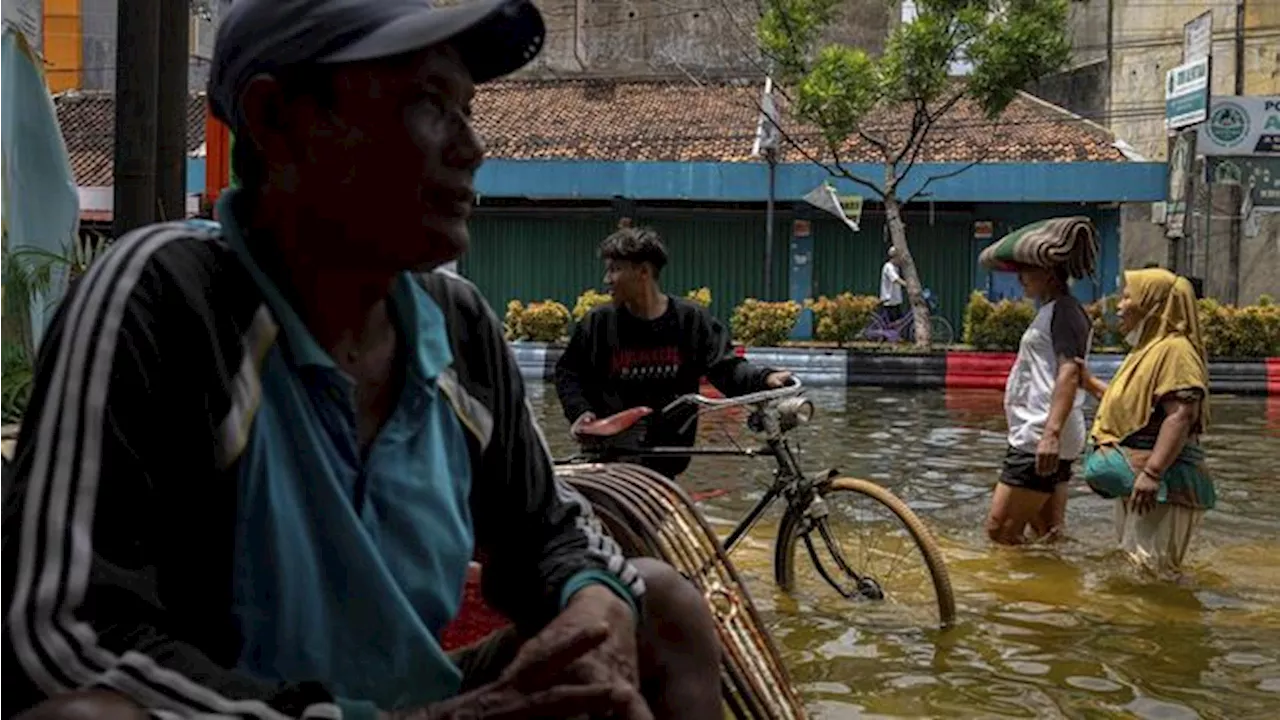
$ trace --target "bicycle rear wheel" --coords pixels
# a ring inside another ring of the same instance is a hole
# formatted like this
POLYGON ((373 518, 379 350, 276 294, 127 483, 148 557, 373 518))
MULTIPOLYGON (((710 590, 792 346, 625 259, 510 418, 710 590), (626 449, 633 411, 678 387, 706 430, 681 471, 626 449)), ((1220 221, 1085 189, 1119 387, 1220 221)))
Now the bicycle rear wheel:
POLYGON ((833 599, 843 598, 857 604, 862 624, 927 627, 948 627, 955 620, 955 602, 950 580, 938 543, 922 520, 901 500, 887 489, 866 480, 838 477, 822 483, 809 507, 789 506, 781 522, 775 548, 775 578, 779 586, 816 612, 831 611, 833 599))

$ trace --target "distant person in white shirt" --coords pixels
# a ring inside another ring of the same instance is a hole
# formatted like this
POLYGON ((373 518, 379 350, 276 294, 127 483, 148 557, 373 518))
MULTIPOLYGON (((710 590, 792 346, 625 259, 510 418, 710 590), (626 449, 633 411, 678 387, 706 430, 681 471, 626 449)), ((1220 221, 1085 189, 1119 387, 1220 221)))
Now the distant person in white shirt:
POLYGON ((880 289, 880 298, 882 309, 889 320, 897 320, 903 316, 905 308, 903 294, 905 283, 900 273, 897 249, 890 246, 888 253, 888 258, 882 267, 880 289))
POLYGON ((1029 525, 1034 539, 1049 539, 1059 533, 1064 523, 1068 483, 1072 476, 1072 463, 1083 454, 1086 438, 1082 407, 1081 374, 1075 358, 1087 358, 1092 325, 1079 302, 1069 293, 1066 269, 1022 266, 1017 272, 1026 296, 1040 304, 1037 314, 1021 339, 1018 354, 1007 381, 1004 402, 1008 425, 1008 447, 986 525, 988 536, 999 544, 1018 545, 1027 541, 1026 530, 1029 525))

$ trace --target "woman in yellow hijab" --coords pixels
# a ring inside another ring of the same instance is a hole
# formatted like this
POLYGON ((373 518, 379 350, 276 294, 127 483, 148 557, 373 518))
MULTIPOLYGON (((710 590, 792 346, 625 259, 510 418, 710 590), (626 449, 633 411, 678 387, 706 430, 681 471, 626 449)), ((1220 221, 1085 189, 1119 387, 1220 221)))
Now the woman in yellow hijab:
POLYGON ((1085 479, 1093 490, 1104 497, 1116 499, 1116 526, 1119 545, 1137 563, 1163 576, 1177 573, 1204 512, 1214 506, 1217 497, 1198 440, 1208 421, 1208 372, 1204 346, 1199 327, 1194 292, 1188 280, 1163 269, 1128 270, 1119 307, 1120 326, 1132 348, 1109 385, 1085 373, 1084 388, 1101 399, 1091 433, 1092 448, 1085 462, 1085 479))

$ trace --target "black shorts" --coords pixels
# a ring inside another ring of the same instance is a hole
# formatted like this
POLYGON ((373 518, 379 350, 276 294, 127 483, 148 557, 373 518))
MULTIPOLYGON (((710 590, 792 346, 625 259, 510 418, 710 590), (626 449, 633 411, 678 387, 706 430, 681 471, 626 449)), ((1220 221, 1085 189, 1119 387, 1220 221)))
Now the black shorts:
POLYGON ((1069 481, 1072 476, 1073 460, 1059 460, 1057 471, 1048 476, 1040 476, 1036 471, 1036 455, 1009 446, 1003 462, 1000 482, 1013 487, 1017 487, 1039 492, 1052 493, 1058 484, 1069 481))

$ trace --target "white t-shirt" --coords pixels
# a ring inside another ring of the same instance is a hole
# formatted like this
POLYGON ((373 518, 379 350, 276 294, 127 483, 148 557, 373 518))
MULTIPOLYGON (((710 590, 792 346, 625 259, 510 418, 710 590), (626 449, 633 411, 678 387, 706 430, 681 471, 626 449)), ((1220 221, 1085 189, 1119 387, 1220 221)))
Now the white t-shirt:
MULTIPOLYGON (((1021 339, 1017 358, 1007 380, 1005 392, 1005 409, 1009 429, 1008 442, 1014 449, 1035 454, 1048 419, 1059 366, 1059 358, 1088 357, 1091 330, 1088 319, 1075 297, 1068 295, 1043 305, 1021 339)), ((1061 432, 1060 441, 1060 459, 1076 460, 1084 450, 1086 433, 1082 407, 1085 392, 1078 390, 1071 410, 1061 432)))
POLYGON ((892 261, 887 261, 882 268, 880 291, 880 300, 887 305, 900 305, 903 301, 902 288, 899 283, 901 276, 897 267, 892 261))

